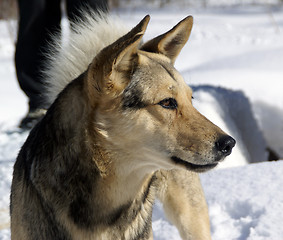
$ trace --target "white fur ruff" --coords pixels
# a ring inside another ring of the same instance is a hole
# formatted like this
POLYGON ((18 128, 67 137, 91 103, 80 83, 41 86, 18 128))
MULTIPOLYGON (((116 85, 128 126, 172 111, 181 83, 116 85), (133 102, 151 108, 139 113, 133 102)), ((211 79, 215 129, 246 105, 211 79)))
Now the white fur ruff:
POLYGON ((44 73, 43 73, 46 80, 46 100, 48 104, 52 104, 60 92, 73 80, 86 70, 88 66, 96 55, 105 47, 109 45, 129 31, 128 28, 116 17, 111 17, 107 14, 103 13, 98 14, 93 13, 93 14, 86 13, 85 18, 75 25, 75 30, 70 32, 67 36, 63 36, 61 40, 55 37, 50 48, 50 52, 44 73))

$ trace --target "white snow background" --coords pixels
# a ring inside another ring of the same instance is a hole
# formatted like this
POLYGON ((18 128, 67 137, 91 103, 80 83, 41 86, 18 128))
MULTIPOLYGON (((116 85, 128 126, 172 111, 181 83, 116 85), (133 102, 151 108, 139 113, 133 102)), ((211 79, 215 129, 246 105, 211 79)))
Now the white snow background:
MULTIPOLYGON (((168 30, 187 15, 194 15, 194 27, 189 41, 181 53, 176 63, 176 68, 182 73, 187 83, 194 88, 194 104, 197 109, 222 128, 236 138, 237 144, 232 154, 221 164, 220 168, 200 175, 209 207, 211 223, 212 239, 217 240, 244 239, 257 240, 283 240, 283 161, 265 162, 268 156, 266 151, 267 147, 272 148, 283 159, 283 9, 263 6, 248 6, 232 8, 209 7, 204 9, 187 8, 176 8, 172 6, 160 10, 138 9, 121 9, 116 12, 128 25, 133 26, 145 15, 150 13, 151 20, 144 38, 148 39, 168 30)), ((5 21, 0 21, 0 240, 10 239, 9 220, 9 198, 13 164, 18 152, 28 133, 18 133, 14 131, 21 118, 25 115, 27 108, 27 100, 17 84, 13 60, 14 46, 5 21)), ((157 203, 154 210, 153 219, 154 239, 161 240, 175 240, 180 239, 178 232, 164 217, 161 204, 157 203)))

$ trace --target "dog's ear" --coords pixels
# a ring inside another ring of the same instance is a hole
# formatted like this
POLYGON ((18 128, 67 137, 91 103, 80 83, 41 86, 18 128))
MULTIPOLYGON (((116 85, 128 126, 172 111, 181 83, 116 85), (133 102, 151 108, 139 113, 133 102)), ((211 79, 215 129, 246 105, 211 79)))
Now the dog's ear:
POLYGON ((137 54, 138 48, 147 26, 150 18, 148 14, 143 20, 128 33, 120 38, 112 44, 102 50, 95 58, 91 64, 88 71, 88 79, 91 79, 93 85, 99 93, 100 92, 110 91, 113 89, 119 91, 126 84, 126 80, 125 76, 127 72, 131 71, 133 64, 137 58, 137 54))
POLYGON ((112 70, 115 70, 119 69, 119 71, 127 70, 128 69, 132 59, 136 56, 138 48, 144 34, 150 18, 149 15, 146 15, 137 26, 132 29, 129 33, 125 35, 115 42, 112 46, 113 49, 117 49, 117 51, 114 51, 114 55, 113 55, 111 60, 112 64, 112 70))
POLYGON ((173 64, 181 50, 188 40, 192 29, 193 23, 193 18, 192 16, 188 16, 180 22, 174 27, 169 31, 147 42, 142 46, 141 50, 147 51, 150 52, 163 54, 169 58, 173 64))

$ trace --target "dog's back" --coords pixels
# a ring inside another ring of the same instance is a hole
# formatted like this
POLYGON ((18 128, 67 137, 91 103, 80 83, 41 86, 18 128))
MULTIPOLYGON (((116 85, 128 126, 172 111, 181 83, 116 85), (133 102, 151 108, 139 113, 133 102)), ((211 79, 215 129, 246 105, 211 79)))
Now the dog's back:
MULTIPOLYGON (((91 209, 81 210, 84 203, 80 203, 80 194, 84 194, 81 189, 90 190, 95 181, 95 177, 87 180, 87 174, 94 176, 98 174, 94 166, 80 166, 85 164, 77 160, 84 158, 86 146, 80 146, 85 140, 83 135, 84 129, 84 124, 78 124, 87 120, 81 118, 84 105, 80 99, 80 86, 74 86, 63 94, 72 99, 66 108, 59 106, 67 101, 59 100, 52 105, 44 119, 32 130, 27 140, 21 149, 14 167, 10 206, 12 239, 73 239, 62 225, 63 218, 68 216, 60 216, 60 208, 62 213, 67 205, 73 205, 70 214, 75 215, 85 214, 85 219, 91 209), (74 202, 68 202, 70 195, 74 202), (65 113, 62 117, 62 108, 65 113), (77 175, 74 181, 73 174, 77 175), (80 167, 84 173, 80 173, 80 167)), ((51 53, 44 73, 47 84, 46 101, 51 105, 63 89, 69 84, 78 85, 82 84, 80 80, 71 82, 83 73, 99 51, 122 36, 126 32, 125 28, 118 19, 111 18, 106 14, 102 12, 98 14, 85 15, 85 18, 75 25, 74 29, 63 42, 54 38, 53 46, 49 48, 51 53)), ((85 223, 81 222, 82 225, 89 225, 86 218, 85 223)))

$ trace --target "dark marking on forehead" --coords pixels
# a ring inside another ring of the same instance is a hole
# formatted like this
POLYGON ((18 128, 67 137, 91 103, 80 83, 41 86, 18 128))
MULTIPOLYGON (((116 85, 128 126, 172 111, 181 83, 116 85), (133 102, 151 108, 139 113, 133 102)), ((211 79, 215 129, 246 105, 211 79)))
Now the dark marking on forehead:
POLYGON ((122 107, 125 109, 130 109, 128 108, 134 109, 138 109, 143 108, 147 106, 147 104, 142 101, 143 92, 141 90, 137 85, 138 84, 130 84, 124 91, 122 99, 122 107))

